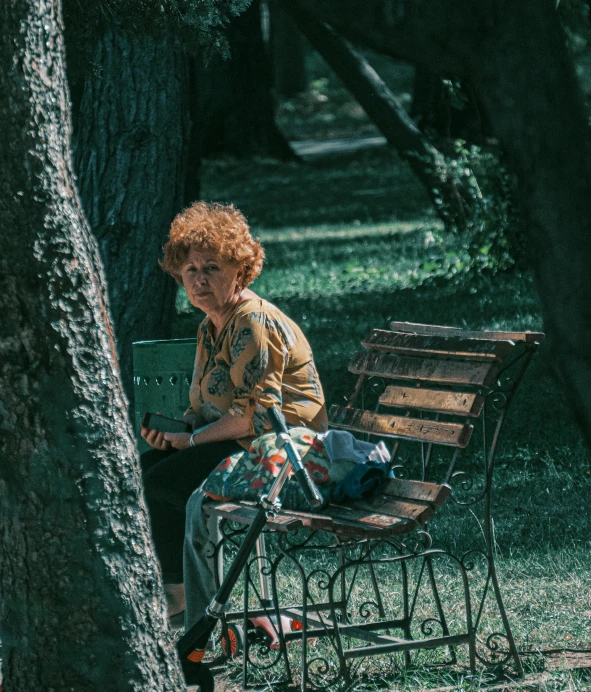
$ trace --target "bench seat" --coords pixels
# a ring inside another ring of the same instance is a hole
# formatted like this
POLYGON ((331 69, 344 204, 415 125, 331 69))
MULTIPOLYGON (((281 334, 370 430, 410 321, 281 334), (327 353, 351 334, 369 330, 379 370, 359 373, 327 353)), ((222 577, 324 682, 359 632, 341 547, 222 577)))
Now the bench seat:
MULTIPOLYGON (((423 525, 434 515, 437 508, 443 505, 451 490, 448 485, 401 479, 388 479, 383 482, 379 492, 369 500, 360 500, 342 504, 330 504, 325 508, 316 512, 289 510, 283 509, 268 519, 267 528, 274 531, 287 532, 304 528, 317 531, 329 531, 338 535, 344 539, 372 539, 405 534, 423 525)), ((224 519, 247 525, 251 523, 256 515, 255 504, 250 502, 228 502, 205 503, 204 510, 207 514, 213 513, 224 519)))

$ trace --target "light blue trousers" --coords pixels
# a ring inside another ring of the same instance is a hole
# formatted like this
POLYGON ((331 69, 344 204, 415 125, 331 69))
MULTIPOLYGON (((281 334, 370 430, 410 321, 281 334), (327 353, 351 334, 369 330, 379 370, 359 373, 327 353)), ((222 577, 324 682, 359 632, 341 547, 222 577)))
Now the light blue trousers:
POLYGON ((204 615, 205 609, 216 593, 215 570, 217 566, 214 561, 214 547, 220 539, 217 516, 206 516, 203 512, 203 502, 207 497, 199 487, 189 498, 186 508, 186 526, 184 544, 183 566, 186 602, 185 619, 186 631, 204 615))

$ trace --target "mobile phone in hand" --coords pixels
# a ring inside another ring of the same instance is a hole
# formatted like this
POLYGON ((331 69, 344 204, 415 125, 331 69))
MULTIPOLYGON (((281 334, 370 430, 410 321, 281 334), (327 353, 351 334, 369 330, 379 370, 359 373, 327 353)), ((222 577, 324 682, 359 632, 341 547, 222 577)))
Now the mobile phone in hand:
POLYGON ((149 412, 144 415, 142 422, 142 427, 164 433, 188 433, 192 431, 192 428, 190 424, 184 421, 163 416, 159 414, 149 412))

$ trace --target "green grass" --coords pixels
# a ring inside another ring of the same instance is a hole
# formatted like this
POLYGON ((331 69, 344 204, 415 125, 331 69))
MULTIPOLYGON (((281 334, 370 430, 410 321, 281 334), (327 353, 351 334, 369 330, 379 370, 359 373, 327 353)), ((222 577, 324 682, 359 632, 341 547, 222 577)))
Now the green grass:
POLYGON ((209 201, 232 202, 245 213, 255 232, 260 233, 265 229, 292 227, 308 228, 324 224, 345 223, 369 223, 387 221, 413 221, 435 218, 426 196, 417 184, 408 166, 402 163, 394 151, 383 149, 354 156, 311 163, 281 163, 271 160, 247 161, 225 160, 208 162, 203 173, 203 197, 209 201))
MULTIPOLYGON (((540 330, 542 326, 539 302, 530 275, 502 275, 451 282, 434 279, 433 264, 455 250, 454 239, 438 240, 440 227, 426 206, 424 195, 407 171, 390 152, 376 152, 340 162, 333 160, 314 166, 263 161, 250 165, 228 162, 208 165, 205 171, 204 199, 232 201, 246 212, 267 251, 267 266, 253 288, 281 308, 301 325, 312 345, 328 402, 341 404, 355 382, 346 372, 347 362, 372 328, 387 328, 391 320, 447 324, 472 328, 540 330)), ((590 459, 562 392, 552 378, 548 347, 543 344, 525 377, 512 408, 500 446, 495 481, 495 537, 502 588, 519 648, 529 651, 525 658, 532 690, 591 690, 588 672, 550 670, 537 650, 591 647, 591 515, 586 506, 591 493, 590 459)), ((475 689, 486 680, 467 678, 464 672, 420 668, 404 671, 396 658, 374 659, 354 689, 475 689)), ((479 530, 475 519, 459 528, 451 513, 442 512, 434 528, 437 544, 461 550, 479 530)), ((175 326, 177 337, 195 334, 195 315, 183 314, 175 326)), ((236 670, 225 679, 228 688, 236 687, 236 670)), ((397 589, 393 581, 388 594, 393 601, 397 589)))

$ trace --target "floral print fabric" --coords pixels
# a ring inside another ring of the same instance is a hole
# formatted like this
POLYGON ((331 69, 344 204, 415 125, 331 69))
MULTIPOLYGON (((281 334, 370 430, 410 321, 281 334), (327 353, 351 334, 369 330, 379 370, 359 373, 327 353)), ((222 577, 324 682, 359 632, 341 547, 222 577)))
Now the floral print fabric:
POLYGON ((323 393, 309 344, 299 327, 275 306, 259 297, 239 304, 217 337, 213 339, 211 321, 207 316, 199 326, 195 365, 190 391, 191 410, 199 414, 208 422, 213 422, 226 413, 240 417, 251 416, 251 436, 237 441, 247 450, 253 439, 270 427, 265 414, 265 408, 273 404, 280 407, 289 425, 306 426, 318 431, 327 430, 327 417, 323 393), (256 394, 258 402, 252 400, 256 394))
MULTIPOLYGON (((278 449, 276 445, 276 434, 272 432, 265 434, 253 441, 248 451, 238 452, 224 459, 208 477, 204 484, 203 489, 206 494, 216 500, 244 500, 257 501, 262 494, 268 493, 287 458, 285 448, 278 449)), ((341 482, 356 464, 352 461, 342 461, 331 463, 322 442, 316 438, 315 432, 305 427, 290 428, 290 435, 311 477, 327 502, 333 488, 341 482)), ((310 509, 298 483, 293 474, 286 483, 280 495, 282 506, 287 509, 310 509)))

